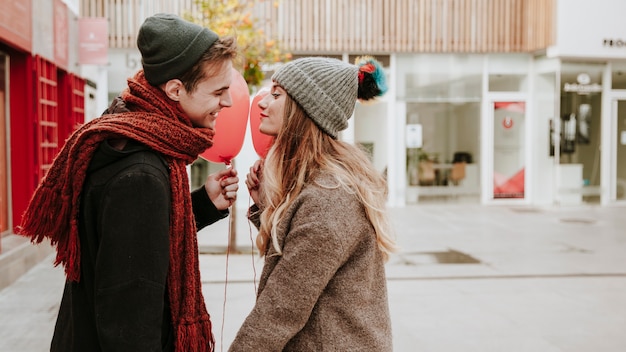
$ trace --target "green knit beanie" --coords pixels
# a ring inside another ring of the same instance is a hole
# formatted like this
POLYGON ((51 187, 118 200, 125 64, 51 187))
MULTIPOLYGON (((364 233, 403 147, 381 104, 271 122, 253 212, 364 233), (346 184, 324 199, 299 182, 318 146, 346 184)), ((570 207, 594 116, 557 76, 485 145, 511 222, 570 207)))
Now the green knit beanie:
POLYGON ((355 66, 336 59, 317 57, 308 57, 292 61, 281 66, 272 76, 272 80, 284 88, 291 98, 299 104, 318 127, 331 136, 337 138, 338 133, 348 127, 348 120, 352 115, 356 104, 359 85, 359 68, 355 66))
POLYGON ((196 64, 204 52, 218 39, 218 35, 208 29, 184 20, 176 15, 160 13, 147 18, 140 28, 137 39, 137 44, 142 56, 142 63, 146 80, 153 85, 159 85, 173 79, 178 78, 196 64))

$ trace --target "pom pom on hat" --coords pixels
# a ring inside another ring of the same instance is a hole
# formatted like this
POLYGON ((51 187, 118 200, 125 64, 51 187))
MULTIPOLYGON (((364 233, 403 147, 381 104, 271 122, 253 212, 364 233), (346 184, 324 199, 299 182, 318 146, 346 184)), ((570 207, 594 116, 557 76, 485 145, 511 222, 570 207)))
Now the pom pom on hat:
POLYGON ((304 110, 317 126, 333 138, 337 138, 339 132, 347 128, 349 119, 353 113, 357 99, 369 100, 382 95, 387 90, 381 66, 377 61, 369 56, 366 63, 374 68, 367 68, 363 79, 360 78, 361 74, 360 67, 346 63, 337 59, 318 57, 307 57, 298 59, 287 63, 280 67, 272 76, 272 80, 281 86, 304 110))
POLYGON ((364 101, 370 100, 383 95, 387 92, 386 80, 384 71, 380 63, 371 56, 362 56, 364 57, 359 57, 355 60, 355 64, 359 67, 359 80, 358 99, 364 101))
POLYGON ((178 78, 197 63, 204 52, 215 43, 218 38, 217 34, 199 25, 187 21, 175 15, 160 13, 147 18, 140 28, 137 39, 137 44, 142 56, 142 63, 145 76, 149 83, 153 85, 159 85, 171 79, 178 78))

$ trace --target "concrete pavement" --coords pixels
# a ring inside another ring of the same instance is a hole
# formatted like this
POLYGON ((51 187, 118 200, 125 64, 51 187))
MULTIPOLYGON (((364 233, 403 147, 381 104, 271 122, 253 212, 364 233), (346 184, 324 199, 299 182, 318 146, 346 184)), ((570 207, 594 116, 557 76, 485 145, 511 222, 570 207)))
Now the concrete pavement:
MULTIPOLYGON (((395 351, 403 351, 550 352, 622 352, 626 347, 626 208, 592 206, 556 207, 485 206, 470 204, 432 204, 390 209, 401 249, 387 264, 388 282, 395 351)), ((224 220, 199 233, 204 297, 212 319, 218 351, 225 351, 254 302, 255 282, 261 273, 262 261, 252 250, 252 240, 257 232, 245 221, 244 212, 237 212, 236 223, 238 254, 224 254, 230 223, 224 220)), ((0 293, 0 351, 47 351, 63 286, 63 269, 51 267, 53 257, 49 257, 0 293)))

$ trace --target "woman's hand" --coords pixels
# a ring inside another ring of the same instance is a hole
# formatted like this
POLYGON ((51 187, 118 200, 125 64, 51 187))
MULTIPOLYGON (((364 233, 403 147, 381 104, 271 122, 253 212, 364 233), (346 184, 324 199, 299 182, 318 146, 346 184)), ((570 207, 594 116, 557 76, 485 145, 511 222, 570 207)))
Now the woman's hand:
POLYGON ((261 159, 256 161, 252 167, 250 167, 250 171, 247 175, 245 183, 249 191, 250 195, 253 200, 255 204, 259 204, 259 194, 261 186, 262 176, 263 160, 261 159))

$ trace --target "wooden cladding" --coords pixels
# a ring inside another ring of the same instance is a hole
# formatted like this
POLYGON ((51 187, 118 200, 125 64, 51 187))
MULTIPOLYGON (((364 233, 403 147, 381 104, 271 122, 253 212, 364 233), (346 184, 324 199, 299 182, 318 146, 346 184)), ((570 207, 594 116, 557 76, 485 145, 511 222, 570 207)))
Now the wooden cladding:
MULTIPOLYGON (((254 11, 260 28, 271 38, 275 38, 293 53, 325 53, 364 52, 377 53, 410 52, 439 53, 448 52, 472 53, 495 52, 531 52, 547 48, 554 43, 555 0, 256 0, 254 11)), ((133 0, 82 0, 81 16, 107 17, 110 21, 110 43, 112 48, 126 48, 135 46, 135 36, 142 19, 156 12, 194 13, 195 0, 153 0, 149 1, 133 0)))
POLYGON ((196 0, 80 0, 80 11, 81 17, 103 17, 108 19, 109 23, 109 48, 131 48, 136 47, 136 37, 140 27, 145 18, 157 13, 174 13, 180 15, 192 14, 194 12, 196 0))

